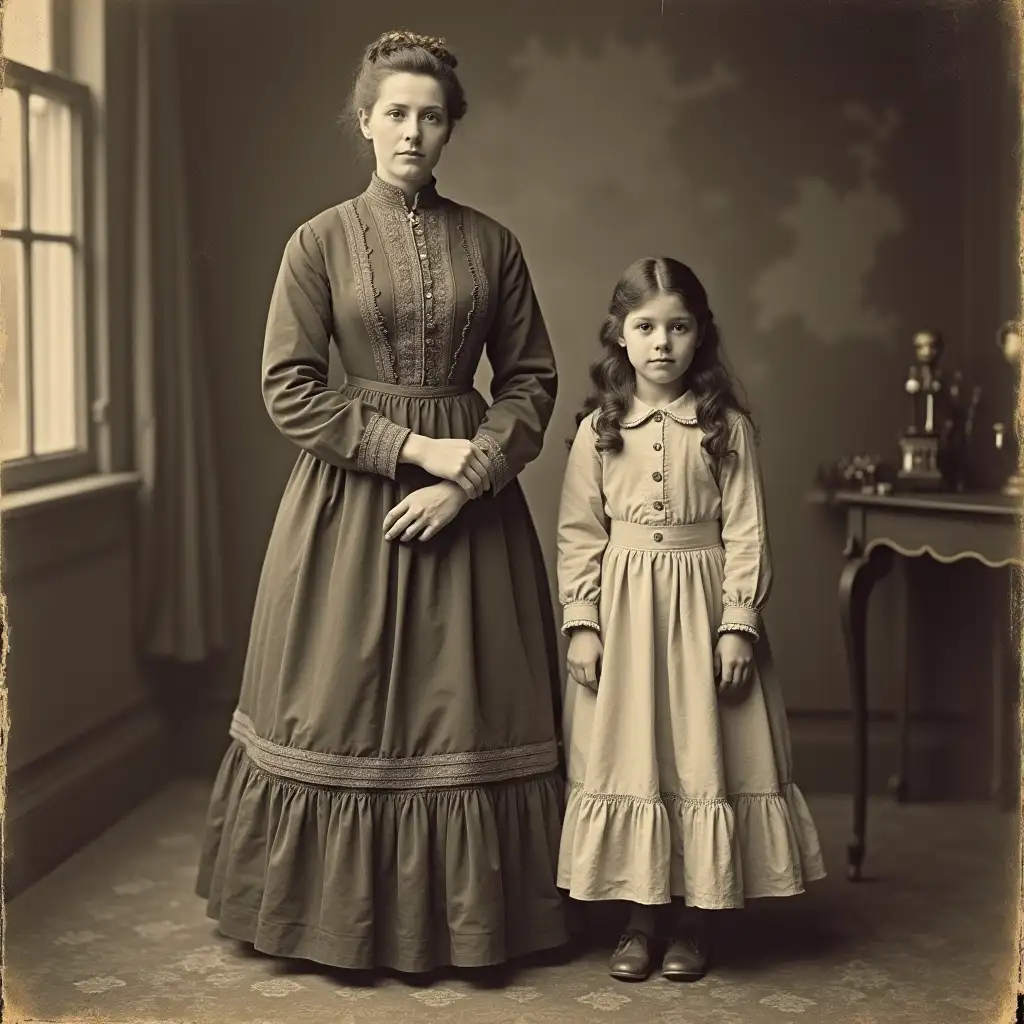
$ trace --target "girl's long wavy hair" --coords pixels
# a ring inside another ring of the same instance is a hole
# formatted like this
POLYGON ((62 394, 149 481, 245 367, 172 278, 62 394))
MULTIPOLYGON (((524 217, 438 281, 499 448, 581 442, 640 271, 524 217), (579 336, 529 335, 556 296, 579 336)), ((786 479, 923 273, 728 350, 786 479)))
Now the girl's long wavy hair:
POLYGON ((589 368, 592 389, 576 419, 577 428, 590 413, 597 409, 594 425, 597 436, 596 449, 602 452, 618 452, 624 447, 620 426, 635 393, 636 379, 635 371, 621 342, 626 317, 659 294, 676 294, 697 322, 699 343, 693 361, 685 374, 684 385, 697 398, 696 419, 704 435, 701 443, 708 455, 717 462, 736 452, 728 447, 727 411, 731 409, 750 418, 750 412, 738 394, 738 386, 722 360, 720 335, 704 287, 691 269, 677 260, 666 257, 647 257, 634 262, 625 272, 615 288, 606 318, 600 330, 600 340, 606 354, 589 368))

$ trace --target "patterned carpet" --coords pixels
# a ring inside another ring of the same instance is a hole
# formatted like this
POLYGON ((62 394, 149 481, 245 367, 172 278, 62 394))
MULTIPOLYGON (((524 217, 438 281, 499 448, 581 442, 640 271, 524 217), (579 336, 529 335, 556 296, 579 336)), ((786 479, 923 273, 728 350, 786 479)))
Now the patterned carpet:
POLYGON ((843 851, 849 822, 849 802, 837 797, 811 799, 832 874, 801 898, 760 902, 722 916, 718 934, 718 967, 698 985, 675 985, 656 977, 634 986, 613 982, 604 971, 616 920, 592 919, 586 948, 500 974, 451 973, 416 983, 396 977, 354 977, 272 960, 219 937, 191 890, 206 793, 202 784, 180 782, 150 801, 9 906, 7 984, 15 1019, 46 1021, 78 1020, 269 1024, 330 1021, 334 1024, 569 1024, 588 1021, 603 1024, 812 1024, 834 1020, 857 1024, 955 1023, 1008 1021, 1015 911, 1016 818, 983 805, 895 805, 880 799, 871 808, 867 882, 852 886, 844 877, 843 851))

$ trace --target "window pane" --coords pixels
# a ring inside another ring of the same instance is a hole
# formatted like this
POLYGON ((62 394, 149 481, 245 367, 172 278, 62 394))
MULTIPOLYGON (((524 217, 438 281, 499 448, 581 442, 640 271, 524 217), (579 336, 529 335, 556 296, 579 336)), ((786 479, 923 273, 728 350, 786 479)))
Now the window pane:
POLYGON ((69 244, 36 242, 32 246, 32 377, 34 454, 44 454, 73 450, 77 445, 79 352, 76 344, 75 317, 74 254, 69 244))
POLYGON ((53 0, 5 0, 3 18, 3 49, 5 58, 45 71, 52 71, 52 10, 53 0))
POLYGON ((21 95, 9 86, 0 90, 0 228, 19 228, 24 226, 24 183, 23 178, 24 156, 24 139, 21 95))
POLYGON ((24 248, 20 241, 0 240, 0 350, 0 458, 7 459, 28 455, 25 398, 27 391, 25 377, 27 369, 24 355, 25 335, 24 312, 24 248))
POLYGON ((33 93, 29 99, 29 137, 31 215, 29 225, 33 231, 67 234, 72 233, 72 156, 71 111, 65 104, 33 93))

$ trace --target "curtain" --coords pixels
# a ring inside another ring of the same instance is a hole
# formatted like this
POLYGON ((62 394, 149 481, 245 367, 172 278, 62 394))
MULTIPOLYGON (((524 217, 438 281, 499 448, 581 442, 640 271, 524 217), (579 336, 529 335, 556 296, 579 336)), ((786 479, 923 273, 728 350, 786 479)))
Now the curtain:
POLYGON ((186 663, 203 662, 224 647, 225 631, 222 559, 210 402, 203 345, 194 297, 178 89, 170 12, 163 0, 148 0, 137 5, 137 52, 131 280, 135 402, 135 462, 141 476, 139 535, 139 647, 143 657, 186 663))

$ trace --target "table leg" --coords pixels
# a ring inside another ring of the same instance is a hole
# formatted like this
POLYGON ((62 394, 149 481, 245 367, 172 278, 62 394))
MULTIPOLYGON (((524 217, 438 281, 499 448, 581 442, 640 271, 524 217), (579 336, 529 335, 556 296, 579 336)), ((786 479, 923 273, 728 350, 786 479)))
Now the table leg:
POLYGON ((1006 635, 1007 650, 1010 667, 1010 672, 1007 681, 1007 718, 1008 732, 1005 765, 1005 783, 1003 789, 1002 809, 1006 811, 1019 812, 1021 804, 1021 739, 1020 712, 1021 663, 1016 632, 1006 635))
POLYGON ((875 583, 890 571, 894 555, 889 548, 880 548, 869 554, 847 549, 847 561, 841 575, 839 589, 840 613, 845 642, 852 702, 854 745, 854 780, 853 837, 847 848, 847 875, 852 882, 860 879, 865 849, 867 789, 867 715, 866 624, 868 600, 875 583))
POLYGON ((991 793, 997 804, 1002 802, 1003 793, 1005 750, 1004 740, 1005 730, 1003 709, 1005 661, 1003 655, 1004 649, 1003 622, 997 605, 992 621, 991 708, 992 712, 991 719, 992 734, 991 793))
POLYGON ((904 654, 901 701, 897 713, 898 764, 896 773, 889 779, 889 790, 896 802, 903 803, 909 798, 909 754, 911 701, 918 657, 917 606, 914 593, 913 560, 904 559, 902 606, 904 654))
POLYGON ((1018 679, 1014 679, 1013 690, 1009 685, 1007 667, 1018 665, 1018 652, 1012 649, 1015 639, 1016 630, 1011 630, 1012 604, 1010 608, 1005 607, 1012 600, 1008 593, 1005 599, 997 599, 993 615, 992 658, 992 795, 999 808, 1012 811, 1017 803, 1017 790, 1015 776, 1019 774, 1019 748, 1017 744, 1018 679))

